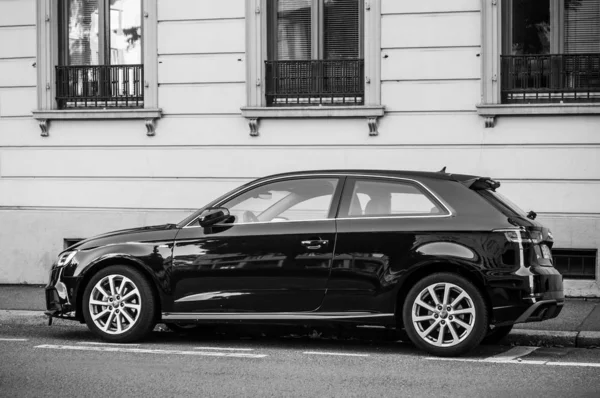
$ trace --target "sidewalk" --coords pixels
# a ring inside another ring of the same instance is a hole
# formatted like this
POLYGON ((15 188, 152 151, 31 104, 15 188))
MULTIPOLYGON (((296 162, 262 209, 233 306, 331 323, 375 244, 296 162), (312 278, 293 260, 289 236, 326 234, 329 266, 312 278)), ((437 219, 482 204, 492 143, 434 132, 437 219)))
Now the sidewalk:
MULTIPOLYGON (((523 345, 540 345, 574 347, 600 347, 600 299, 588 299, 572 298, 566 300, 563 310, 557 318, 541 322, 521 324, 517 324, 505 341, 510 344, 523 345)), ((0 285, 0 315, 23 316, 34 316, 42 325, 47 320, 40 312, 45 310, 44 291, 43 286, 37 285, 0 285)))

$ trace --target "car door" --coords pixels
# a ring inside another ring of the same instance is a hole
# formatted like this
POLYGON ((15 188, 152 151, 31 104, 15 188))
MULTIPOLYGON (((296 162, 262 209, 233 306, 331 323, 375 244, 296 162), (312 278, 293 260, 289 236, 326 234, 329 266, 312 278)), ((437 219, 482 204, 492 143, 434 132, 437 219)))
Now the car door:
POLYGON ((414 261, 411 250, 428 230, 432 229, 437 217, 448 217, 448 212, 426 188, 417 182, 404 179, 365 177, 347 178, 337 220, 337 234, 335 254, 325 300, 321 310, 336 312, 349 308, 355 310, 381 312, 393 312, 394 299, 392 298, 394 282, 414 261))
POLYGON ((177 237, 174 249, 172 282, 174 297, 173 312, 299 312, 316 310, 321 304, 325 291, 332 261, 336 231, 334 217, 341 196, 342 180, 338 177, 325 177, 311 178, 285 178, 252 186, 215 206, 228 208, 232 217, 224 222, 209 228, 194 226, 183 228, 177 237))

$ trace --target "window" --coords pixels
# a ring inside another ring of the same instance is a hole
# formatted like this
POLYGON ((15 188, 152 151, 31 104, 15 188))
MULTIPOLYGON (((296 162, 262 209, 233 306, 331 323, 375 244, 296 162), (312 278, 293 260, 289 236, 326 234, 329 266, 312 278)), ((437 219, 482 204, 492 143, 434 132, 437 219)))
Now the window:
POLYGON ((362 29, 363 9, 363 0, 273 0, 268 3, 268 58, 265 62, 266 68, 266 100, 268 106, 313 105, 362 105, 364 101, 364 67, 362 29))
POLYGON ((56 68, 56 99, 58 108, 94 108, 143 107, 144 95, 143 83, 144 77, 142 59, 142 7, 141 0, 66 0, 59 3, 59 64, 56 68))
POLYGON ((297 179, 266 184, 250 190, 221 205, 228 209, 233 217, 233 223, 270 222, 297 221, 323 219, 329 218, 333 196, 338 183, 338 179, 297 179))
POLYGON ((446 212, 417 187, 408 183, 391 182, 370 180, 357 180, 354 185, 350 200, 347 216, 352 217, 395 216, 400 215, 404 216, 441 215, 446 212))
POLYGON ((258 135, 256 119, 270 117, 348 117, 359 116, 368 117, 370 135, 377 135, 376 118, 384 115, 384 109, 381 105, 380 81, 381 67, 381 0, 248 0, 246 4, 247 106, 242 107, 242 115, 249 119, 251 135, 258 135))
POLYGON ((32 114, 39 122, 43 137, 49 135, 49 121, 57 119, 144 119, 148 135, 154 135, 155 120, 161 117, 161 110, 157 108, 157 0, 46 0, 37 2, 37 71, 38 105, 32 114))
POLYGON ((503 53, 501 60, 502 103, 587 102, 600 102, 600 0, 543 0, 537 1, 512 0, 503 2, 502 16, 504 21, 503 53))
POLYGON ((583 279, 592 280, 596 279, 597 250, 593 249, 553 249, 552 251, 554 266, 566 279, 583 279))

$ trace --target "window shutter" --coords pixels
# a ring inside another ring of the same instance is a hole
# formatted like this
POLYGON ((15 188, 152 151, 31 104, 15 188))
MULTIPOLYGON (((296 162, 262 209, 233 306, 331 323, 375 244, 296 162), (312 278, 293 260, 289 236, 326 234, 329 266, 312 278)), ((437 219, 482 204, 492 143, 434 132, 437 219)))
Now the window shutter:
POLYGON ((361 0, 324 0, 324 35, 323 39, 324 47, 323 55, 325 59, 337 59, 360 58, 361 54, 360 26, 361 0))
POLYGON ((311 59, 312 11, 312 0, 277 0, 277 25, 277 60, 307 60, 311 59))
POLYGON ((565 0, 565 24, 564 29, 565 41, 564 45, 565 53, 600 53, 600 0, 565 0))
POLYGON ((98 22, 99 24, 98 11, 98 0, 68 0, 68 27, 67 31, 68 37, 68 65, 91 65, 98 64, 99 51, 98 22))

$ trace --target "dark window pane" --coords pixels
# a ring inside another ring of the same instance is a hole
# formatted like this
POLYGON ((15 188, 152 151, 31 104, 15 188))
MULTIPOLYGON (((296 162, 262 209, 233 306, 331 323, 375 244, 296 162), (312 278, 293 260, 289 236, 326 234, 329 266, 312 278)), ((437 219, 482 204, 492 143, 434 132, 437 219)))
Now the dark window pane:
POLYGON ((550 53, 550 0, 513 0, 512 21, 512 39, 511 54, 546 54, 550 53))
POLYGON ((330 0, 325 2, 324 7, 324 59, 336 59, 359 58, 361 54, 360 48, 361 44, 360 36, 360 22, 361 0, 330 0))
POLYGON ((99 25, 98 0, 68 0, 68 44, 67 63, 70 65, 93 65, 98 64, 99 50, 99 40, 98 33, 99 25))
POLYGON ((566 53, 596 53, 600 52, 600 0, 565 0, 565 12, 564 37, 565 35, 564 49, 566 53))
POLYGON ((276 16, 277 25, 276 59, 281 60, 306 60, 311 59, 311 40, 312 13, 311 0, 277 0, 276 16))

